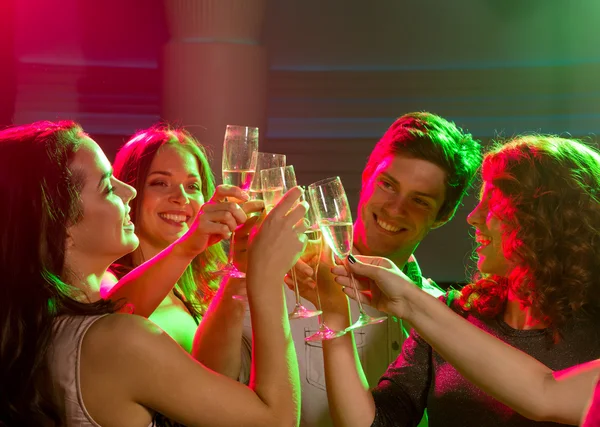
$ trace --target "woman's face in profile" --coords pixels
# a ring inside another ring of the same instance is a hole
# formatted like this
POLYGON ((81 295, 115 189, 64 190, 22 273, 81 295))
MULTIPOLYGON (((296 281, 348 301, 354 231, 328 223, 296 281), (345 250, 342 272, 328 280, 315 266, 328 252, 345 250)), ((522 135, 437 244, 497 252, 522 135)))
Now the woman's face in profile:
POLYGON ((89 261, 91 265, 104 264, 109 265, 117 259, 138 247, 139 241, 134 231, 134 226, 129 217, 129 202, 137 195, 134 188, 112 177, 112 166, 101 149, 95 141, 83 135, 81 143, 70 166, 72 172, 81 174, 85 179, 80 194, 80 199, 82 215, 77 222, 68 227, 67 257, 73 257, 75 262, 81 263, 89 261))
POLYGON ((491 183, 484 182, 484 184, 479 203, 469 215, 467 220, 469 224, 475 227, 476 233, 475 237, 477 242, 478 268, 482 273, 498 275, 502 277, 506 277, 511 268, 509 263, 504 254, 503 246, 505 237, 504 228, 504 222, 489 207, 499 200, 495 200, 501 196, 491 183))

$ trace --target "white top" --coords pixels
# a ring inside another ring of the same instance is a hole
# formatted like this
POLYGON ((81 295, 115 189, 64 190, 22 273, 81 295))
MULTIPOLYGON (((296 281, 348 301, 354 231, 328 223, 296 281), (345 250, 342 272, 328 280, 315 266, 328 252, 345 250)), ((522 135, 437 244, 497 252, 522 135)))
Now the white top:
MULTIPOLYGON (((298 360, 302 391, 301 419, 300 426, 311 427, 327 427, 333 425, 330 417, 326 390, 322 346, 321 342, 313 342, 307 343, 303 340, 317 331, 319 326, 317 317, 306 319, 291 320, 290 323, 298 360)), ((400 319, 390 318, 386 321, 380 324, 368 326, 354 331, 355 339, 359 357, 370 387, 376 386, 379 379, 400 353, 403 344, 410 330, 410 325, 400 319)), ((443 292, 427 280, 422 278, 421 283, 422 289, 436 297, 442 296, 443 292)), ((249 310, 247 312, 244 322, 244 341, 251 342, 252 331, 249 310)), ((295 303, 294 293, 285 285, 288 312, 293 310, 295 303)), ((350 300, 352 315, 352 320, 356 320, 359 314, 358 305, 354 300, 350 300)), ((372 316, 381 316, 386 314, 364 305, 365 311, 372 316)), ((421 274, 415 259, 412 255, 406 264, 411 263, 413 271, 417 270, 421 274)), ((312 308, 312 304, 303 300, 307 307, 312 308)), ((423 422, 418 427, 427 426, 423 422)), ((240 380, 247 382, 247 377, 240 380)), ((247 376, 247 372, 242 377, 247 376)))

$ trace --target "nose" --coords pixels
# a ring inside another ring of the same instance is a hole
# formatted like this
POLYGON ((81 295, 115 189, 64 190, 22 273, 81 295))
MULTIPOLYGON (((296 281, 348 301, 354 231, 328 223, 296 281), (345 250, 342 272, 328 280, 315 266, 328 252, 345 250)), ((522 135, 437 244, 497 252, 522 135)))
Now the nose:
POLYGON ((390 199, 384 206, 385 210, 390 216, 397 217, 406 217, 407 208, 406 210, 408 200, 405 196, 397 194, 390 198, 390 199))
POLYGON ((181 184, 177 186, 173 186, 173 190, 170 195, 169 200, 175 203, 180 204, 187 204, 189 201, 189 196, 184 187, 183 184, 181 184))
POLYGON ((126 205, 128 203, 137 196, 137 192, 135 188, 115 178, 115 183, 118 188, 118 194, 126 205))
POLYGON ((481 224, 482 222, 482 215, 481 202, 480 202, 467 217, 467 221, 470 225, 475 227, 481 224))

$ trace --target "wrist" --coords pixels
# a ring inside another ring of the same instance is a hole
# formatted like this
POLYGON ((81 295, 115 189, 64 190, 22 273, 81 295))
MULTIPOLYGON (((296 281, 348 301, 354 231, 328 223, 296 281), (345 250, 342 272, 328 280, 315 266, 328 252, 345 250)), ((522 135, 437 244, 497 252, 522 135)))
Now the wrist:
POLYGON ((197 256, 200 252, 200 250, 195 250, 192 246, 188 241, 191 237, 186 234, 181 237, 171 244, 171 251, 174 256, 183 259, 189 259, 190 261, 197 256))
POLYGON ((328 306, 322 306, 323 315, 322 313, 324 324, 325 322, 329 328, 336 330, 343 330, 348 327, 351 323, 351 317, 350 308, 347 299, 344 305, 328 306))
POLYGON ((426 307, 425 305, 429 296, 422 290, 414 286, 408 288, 402 298, 402 301, 398 303, 403 306, 402 313, 403 313, 402 318, 412 323, 418 322, 420 316, 426 313, 426 307))
POLYGON ((220 289, 222 293, 225 297, 229 297, 231 298, 235 295, 245 294, 246 286, 246 280, 242 278, 224 277, 220 285, 220 289))
POLYGON ((327 313, 332 316, 345 316, 348 312, 349 308, 348 299, 345 294, 342 293, 340 296, 336 296, 335 298, 331 298, 327 296, 321 296, 321 308, 324 313, 327 313))

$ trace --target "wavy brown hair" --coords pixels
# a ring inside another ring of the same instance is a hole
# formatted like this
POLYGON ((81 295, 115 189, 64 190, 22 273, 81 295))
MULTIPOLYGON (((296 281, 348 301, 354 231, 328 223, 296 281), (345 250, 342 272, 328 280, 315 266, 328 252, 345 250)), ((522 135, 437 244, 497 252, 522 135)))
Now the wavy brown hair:
POLYGON ((81 138, 86 135, 78 125, 69 121, 55 122, 39 122, 0 131, 0 198, 3 204, 0 214, 0 267, 1 276, 0 295, 0 426, 65 426, 62 413, 57 404, 48 358, 53 336, 53 320, 59 315, 94 315, 113 312, 115 308, 111 302, 102 301, 91 304, 77 302, 74 289, 62 280, 65 274, 65 252, 68 226, 78 221, 82 214, 79 194, 86 178, 80 173, 72 173, 69 167, 78 149, 81 138))
POLYGON ((519 137, 504 144, 497 144, 484 158, 482 169, 482 181, 492 183, 494 188, 489 201, 489 210, 503 221, 503 254, 512 267, 507 277, 483 275, 462 290, 459 301, 462 308, 475 311, 486 317, 499 315, 505 308, 508 288, 533 309, 533 315, 556 332, 578 313, 590 310, 596 312, 600 304, 600 156, 597 150, 581 142, 552 136, 534 135, 519 137))
MULTIPOLYGON (((161 147, 168 144, 182 148, 188 151, 196 158, 200 175, 201 189, 204 200, 208 201, 215 191, 215 179, 207 158, 206 151, 190 133, 183 129, 170 127, 164 123, 138 132, 129 139, 118 152, 113 165, 115 177, 137 189, 138 196, 131 204, 130 216, 135 225, 143 202, 145 185, 152 161, 161 147)), ((188 309, 195 318, 199 319, 214 295, 218 285, 218 281, 213 273, 227 260, 221 244, 216 244, 209 247, 192 261, 180 278, 174 290, 177 295, 185 304, 188 309)), ((116 262, 112 269, 120 277, 135 267, 132 254, 128 254, 116 262)))

